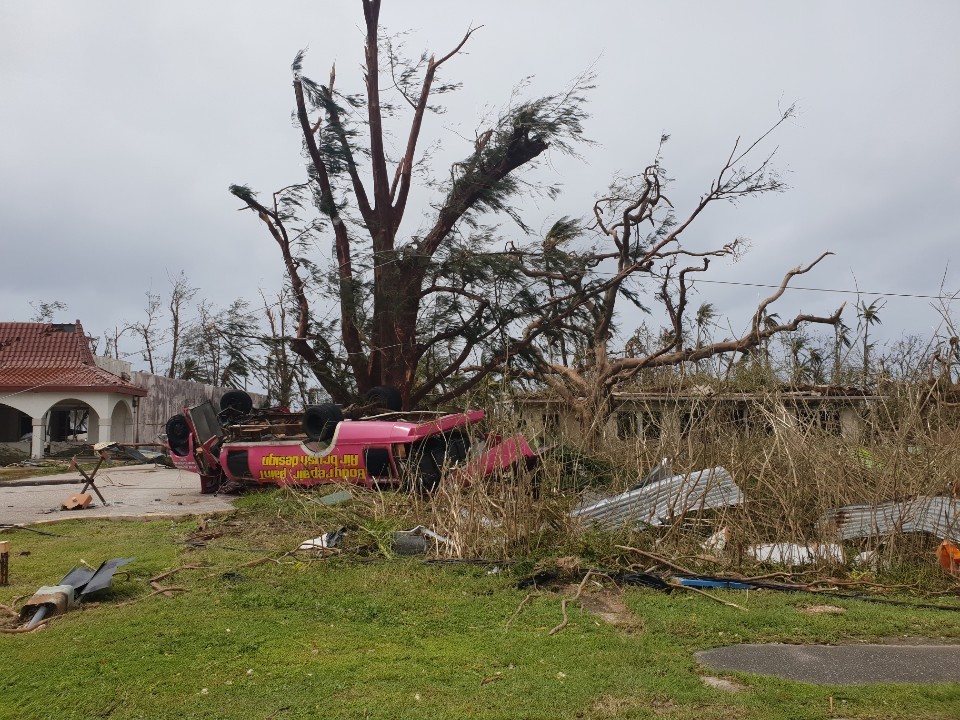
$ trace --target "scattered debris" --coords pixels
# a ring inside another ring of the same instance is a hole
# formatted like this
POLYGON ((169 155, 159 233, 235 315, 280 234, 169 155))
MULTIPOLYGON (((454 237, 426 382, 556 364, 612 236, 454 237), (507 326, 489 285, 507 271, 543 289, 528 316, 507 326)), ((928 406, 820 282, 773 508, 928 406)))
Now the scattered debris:
MULTIPOLYGON (((561 602, 562 622, 550 630, 548 634, 551 636, 557 633, 563 629, 568 625, 567 605, 571 598, 563 598, 561 602)), ((584 588, 592 575, 592 571, 588 570, 578 586, 575 594, 571 600, 577 603, 582 593, 584 588)))
POLYGON ((393 550, 401 555, 408 555, 425 554, 427 550, 427 537, 439 544, 450 545, 452 541, 421 525, 419 525, 408 531, 398 531, 393 534, 393 550))
POLYGON ((756 545, 746 548, 746 553, 755 560, 759 562, 788 566, 807 565, 822 562, 843 563, 845 560, 842 546, 828 543, 816 543, 809 545, 800 545, 793 543, 774 543, 756 545))
POLYGON ((95 570, 84 565, 75 566, 57 585, 41 587, 20 610, 20 618, 28 622, 24 630, 32 630, 51 617, 65 613, 91 594, 110 587, 113 576, 119 567, 134 561, 136 558, 115 558, 104 562, 95 570))
POLYGON ((702 549, 718 555, 722 554, 730 540, 731 533, 728 527, 723 527, 714 532, 708 539, 701 544, 702 549))
POLYGON ((116 443, 99 443, 93 447, 97 453, 98 459, 96 464, 93 469, 89 474, 78 464, 76 455, 72 457, 70 462, 69 469, 78 471, 85 481, 79 495, 86 494, 88 489, 93 490, 103 505, 108 504, 95 483, 96 476, 104 461, 108 460, 106 451, 116 445, 116 443))
POLYGON ((696 577, 679 577, 676 582, 684 587, 701 589, 706 588, 736 590, 747 590, 752 588, 752 586, 738 581, 718 579, 711 579, 696 577))
POLYGON ((403 531, 394 532, 393 541, 393 551, 400 555, 416 555, 425 554, 427 550, 426 538, 424 536, 403 531))
POLYGON ((327 506, 331 506, 343 503, 353 498, 353 496, 351 492, 347 490, 342 490, 324 496, 319 499, 320 503, 327 506))
POLYGON ((743 494, 728 472, 722 466, 655 480, 638 488, 579 507, 570 513, 571 517, 578 518, 588 523, 611 529, 632 525, 643 524, 657 527, 665 525, 688 513, 743 504, 743 494))
POLYGON ((916 533, 923 532, 960 544, 960 500, 948 497, 932 496, 919 496, 911 500, 899 502, 893 501, 876 505, 850 505, 829 511, 820 524, 821 529, 834 533, 837 539, 847 540, 858 538, 887 536, 896 533, 916 533))
POLYGON ((85 493, 78 494, 72 495, 62 503, 61 508, 63 510, 82 510, 88 508, 92 502, 92 495, 85 493))
POLYGON ((864 568, 876 571, 878 558, 878 554, 876 550, 868 550, 857 554, 851 563, 856 567, 864 568))
POLYGON ((659 555, 630 546, 615 545, 615 548, 632 552, 654 561, 684 575, 695 577, 696 573, 659 555))
POLYGON ((326 550, 335 548, 343 538, 346 528, 342 527, 334 531, 325 533, 317 538, 305 541, 299 546, 298 550, 326 550))
POLYGON ((528 593, 520 603, 512 615, 508 620, 505 626, 505 629, 509 629, 509 628, 512 623, 520 613, 526 604, 533 598, 538 595, 534 593, 528 593))
MULTIPOLYGON (((689 583, 685 584, 679 581, 669 582, 668 585, 677 588, 679 588, 705 596, 713 601, 726 606, 738 609, 742 611, 748 611, 747 608, 732 602, 724 600, 708 593, 689 583)), ((748 585, 744 590, 749 588, 748 585)))
POLYGON ((640 572, 632 572, 628 573, 621 573, 615 578, 625 584, 645 587, 669 594, 673 591, 674 587, 660 576, 652 573, 640 572))

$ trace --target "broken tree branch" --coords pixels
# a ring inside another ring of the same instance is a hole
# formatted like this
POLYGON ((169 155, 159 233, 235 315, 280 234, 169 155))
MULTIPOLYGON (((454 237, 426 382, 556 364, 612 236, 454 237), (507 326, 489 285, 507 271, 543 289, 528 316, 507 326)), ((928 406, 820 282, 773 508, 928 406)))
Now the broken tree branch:
POLYGON ((581 581, 573 598, 564 598, 561 603, 562 618, 562 622, 551 630, 548 635, 552 636, 567 626, 568 622, 568 617, 566 608, 569 601, 577 602, 587 582, 592 575, 592 571, 588 570, 584 577, 581 581))
POLYGON ((654 561, 680 573, 693 576, 697 574, 687 568, 674 563, 659 555, 645 551, 639 549, 631 546, 615 545, 615 548, 628 551, 633 552, 654 561))
POLYGON ((718 603, 744 611, 748 611, 748 609, 735 603, 726 601, 697 588, 677 583, 666 583, 671 587, 697 593, 706 597, 718 603))
POLYGON ((538 593, 528 593, 524 599, 520 603, 505 625, 505 629, 509 629, 509 628, 512 623, 518 616, 523 608, 527 603, 531 599, 538 596, 538 593))

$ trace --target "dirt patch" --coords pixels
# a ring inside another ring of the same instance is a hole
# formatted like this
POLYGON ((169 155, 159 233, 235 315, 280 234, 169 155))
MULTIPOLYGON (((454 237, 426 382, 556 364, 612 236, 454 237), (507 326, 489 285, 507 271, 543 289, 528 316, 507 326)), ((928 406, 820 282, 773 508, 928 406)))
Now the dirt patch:
POLYGON ((748 687, 732 679, 711 676, 702 676, 701 681, 708 687, 730 693, 737 693, 747 689, 748 687))
POLYGON ((30 455, 28 443, 0 443, 0 467, 16 463, 29 458, 30 455))
POLYGON ((621 593, 614 591, 603 590, 603 591, 584 593, 580 595, 580 600, 585 610, 608 623, 626 631, 634 633, 644 631, 643 619, 634 614, 626 604, 621 593))
POLYGON ((837 606, 827 605, 815 605, 806 608, 802 608, 801 612, 808 614, 843 614, 847 611, 845 609, 837 606))
POLYGON ((646 699, 638 697, 623 697, 604 695, 591 704, 589 718, 611 718, 631 716, 635 715, 635 710, 639 708, 650 708, 658 715, 670 713, 675 706, 674 701, 667 699, 646 699))

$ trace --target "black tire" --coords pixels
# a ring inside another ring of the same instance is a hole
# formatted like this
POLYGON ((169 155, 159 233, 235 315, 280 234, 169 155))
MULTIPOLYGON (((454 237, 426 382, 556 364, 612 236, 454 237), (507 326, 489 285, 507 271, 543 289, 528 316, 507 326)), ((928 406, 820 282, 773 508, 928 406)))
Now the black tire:
POLYGON ((429 496, 436 490, 440 483, 446 456, 446 446, 442 438, 429 438, 416 450, 414 474, 408 485, 408 490, 424 496, 429 496))
POLYGON ((230 390, 222 396, 219 403, 221 412, 229 411, 238 415, 246 415, 253 409, 253 401, 250 395, 244 391, 240 390, 230 390))
POLYGON ((400 393, 395 387, 389 386, 376 386, 367 392, 365 398, 367 402, 376 402, 378 406, 391 411, 400 411, 402 408, 402 398, 400 393))
POLYGON ((189 439, 191 431, 184 415, 179 414, 170 418, 167 422, 165 428, 168 444, 172 452, 181 457, 186 456, 189 452, 189 439))
POLYGON ((303 416, 303 429, 310 440, 327 442, 332 439, 338 425, 344 418, 341 408, 334 404, 321 404, 323 405, 310 406, 305 409, 303 416))

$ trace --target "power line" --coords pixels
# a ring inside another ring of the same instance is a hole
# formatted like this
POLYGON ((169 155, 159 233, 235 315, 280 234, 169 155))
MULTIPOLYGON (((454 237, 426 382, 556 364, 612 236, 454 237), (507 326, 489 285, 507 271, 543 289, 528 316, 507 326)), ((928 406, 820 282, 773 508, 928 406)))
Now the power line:
MULTIPOLYGON (((893 297, 927 299, 946 301, 954 301, 960 299, 960 294, 950 295, 929 295, 908 293, 886 292, 876 292, 861 290, 835 289, 797 286, 788 285, 786 290, 796 290, 859 295, 866 295, 884 297, 893 297)), ((705 283, 755 287, 779 289, 780 285, 706 279, 697 278, 692 283, 705 283)))

